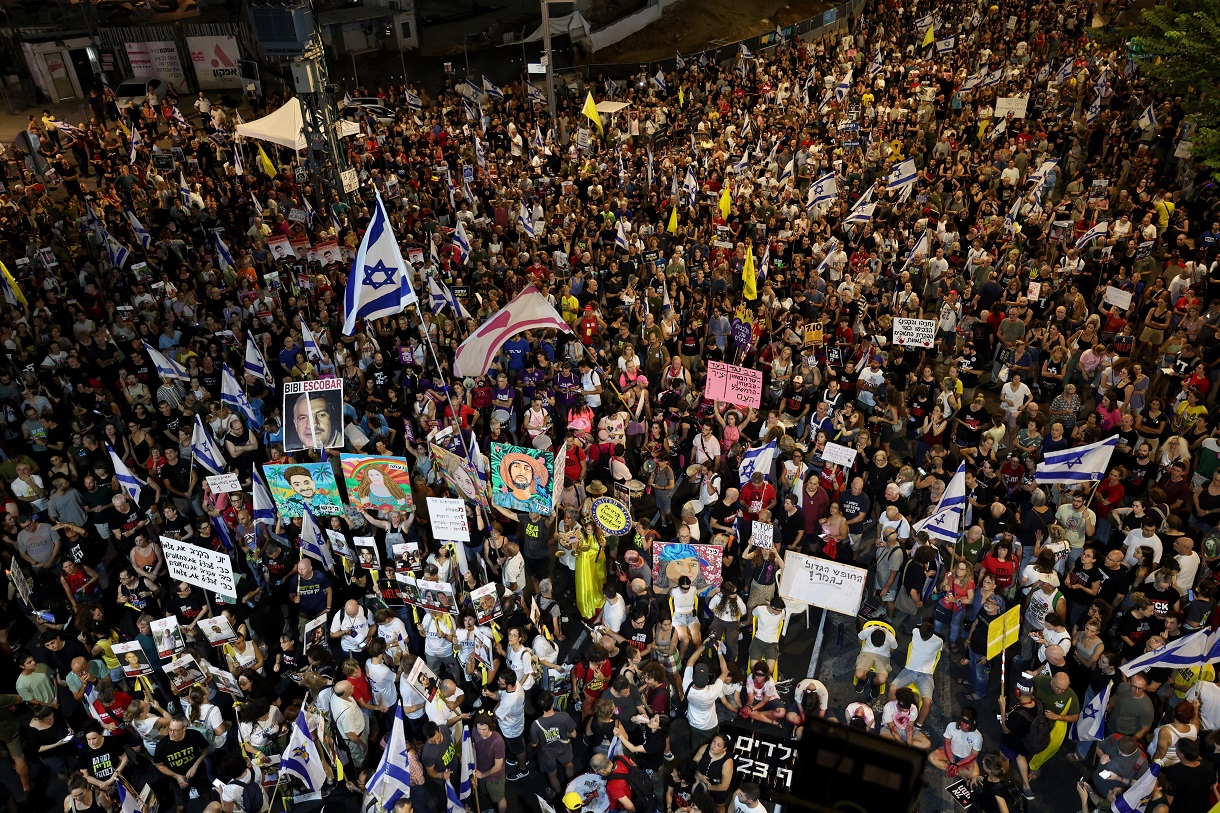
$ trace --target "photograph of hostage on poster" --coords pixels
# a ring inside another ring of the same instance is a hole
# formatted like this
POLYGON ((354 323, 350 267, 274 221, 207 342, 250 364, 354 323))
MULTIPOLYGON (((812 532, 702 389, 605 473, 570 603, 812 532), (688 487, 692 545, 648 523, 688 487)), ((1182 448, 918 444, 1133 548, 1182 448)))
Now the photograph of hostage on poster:
POLYGON ((284 437, 284 450, 289 451, 300 451, 305 449, 342 448, 345 444, 343 429, 343 379, 323 379, 306 381, 285 381, 284 386, 283 414, 285 418, 284 437))
POLYGON ((554 456, 549 452, 493 442, 490 446, 490 466, 493 504, 511 511, 533 512, 546 516, 553 514, 554 456))
POLYGON ((263 469, 278 515, 286 519, 302 517, 306 503, 315 516, 336 516, 345 513, 338 485, 329 463, 294 464, 264 465, 263 469))
POLYGON ((407 513, 413 510, 410 463, 405 458, 368 456, 341 454, 341 464, 349 501, 356 508, 367 510, 397 510, 407 513))

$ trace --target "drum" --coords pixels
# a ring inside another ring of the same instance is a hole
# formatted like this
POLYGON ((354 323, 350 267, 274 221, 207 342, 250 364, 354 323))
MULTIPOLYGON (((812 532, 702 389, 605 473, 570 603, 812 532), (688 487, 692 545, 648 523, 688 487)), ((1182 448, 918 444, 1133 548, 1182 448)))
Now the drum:
POLYGON ((778 416, 778 423, 786 429, 791 429, 796 426, 797 422, 796 418, 785 414, 778 416))
POLYGON ((686 476, 694 485, 701 481, 704 469, 701 464, 691 464, 686 469, 686 476))
POLYGON ((532 442, 533 449, 541 450, 549 450, 552 446, 552 440, 548 435, 542 434, 535 437, 532 442))
POLYGON ((646 483, 633 479, 627 483, 627 488, 632 497, 638 497, 643 495, 646 489, 646 483))
POLYGON ((582 810, 588 813, 605 813, 609 808, 610 804, 606 789, 606 782, 602 777, 595 773, 590 772, 576 777, 565 787, 565 794, 574 792, 580 795, 584 802, 582 810))
POLYGON ((502 426, 508 426, 510 419, 510 414, 507 410, 501 409, 495 409, 492 414, 492 418, 502 426))

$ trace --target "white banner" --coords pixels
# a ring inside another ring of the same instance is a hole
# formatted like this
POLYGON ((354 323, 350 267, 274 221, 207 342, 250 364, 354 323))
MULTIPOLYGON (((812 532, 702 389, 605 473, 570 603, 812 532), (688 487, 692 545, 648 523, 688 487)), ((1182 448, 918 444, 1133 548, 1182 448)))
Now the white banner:
POLYGON ((774 549, 774 530, 775 526, 769 522, 753 521, 751 530, 750 543, 757 548, 764 549, 774 549))
POLYGON ((994 111, 995 118, 998 120, 1003 119, 1007 114, 1011 114, 1013 118, 1025 118, 1027 114, 1028 101, 1028 97, 1013 96, 1015 97, 998 97, 995 102, 994 111))
POLYGON ((457 541, 466 542, 470 540, 469 526, 465 508, 465 501, 458 499, 428 497, 427 500, 432 532, 436 539, 447 541, 457 541))
POLYGON ((208 89, 241 87, 238 65, 240 51, 236 38, 231 36, 198 36, 185 38, 200 89, 208 89))
POLYGON ((171 577, 205 589, 224 596, 236 596, 235 582, 231 561, 227 555, 186 542, 181 542, 170 537, 160 536, 160 542, 163 550, 168 571, 171 577))
POLYGON ((1130 308, 1132 303, 1132 293, 1112 286, 1107 286, 1105 291, 1104 298, 1104 303, 1115 305, 1121 309, 1126 310, 1130 308))
POLYGON ((909 345, 928 348, 932 347, 935 340, 936 320, 929 320, 899 317, 894 319, 893 328, 893 343, 900 346, 909 345))
POLYGON ((832 442, 828 442, 822 453, 823 460, 835 463, 845 468, 850 468, 854 463, 858 450, 832 442))
POLYGON ((205 478, 210 488, 213 493, 230 493, 240 491, 241 487, 239 477, 236 473, 226 473, 226 474, 207 476, 205 478))
POLYGON ((181 91, 185 89, 185 74, 174 41, 154 41, 150 42, 126 43, 125 46, 133 74, 136 78, 147 79, 157 78, 167 83, 172 83, 181 91))
POLYGON ((817 558, 790 551, 785 556, 785 563, 778 592, 784 599, 814 606, 851 616, 858 615, 867 577, 867 570, 821 558, 817 558))

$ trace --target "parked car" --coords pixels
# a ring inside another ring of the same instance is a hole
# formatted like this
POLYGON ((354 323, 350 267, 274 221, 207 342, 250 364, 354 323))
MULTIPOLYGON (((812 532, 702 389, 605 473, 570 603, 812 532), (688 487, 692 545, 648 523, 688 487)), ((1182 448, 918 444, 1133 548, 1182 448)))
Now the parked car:
POLYGON ((167 84, 158 79, 127 79, 114 88, 117 105, 121 108, 129 101, 136 106, 142 106, 145 100, 147 92, 151 87, 155 95, 158 103, 165 98, 167 90, 167 84))
POLYGON ((393 123, 396 114, 375 99, 368 104, 363 100, 355 100, 350 104, 341 107, 339 113, 341 118, 357 121, 372 115, 380 124, 388 125, 393 123))

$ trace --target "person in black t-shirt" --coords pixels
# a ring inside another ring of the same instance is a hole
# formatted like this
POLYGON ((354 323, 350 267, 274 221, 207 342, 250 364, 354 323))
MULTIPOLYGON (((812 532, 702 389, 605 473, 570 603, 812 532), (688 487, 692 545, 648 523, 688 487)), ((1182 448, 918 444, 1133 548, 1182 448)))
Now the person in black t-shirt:
POLYGON ((196 628, 197 621, 211 614, 210 607, 202 590, 196 588, 185 582, 177 582, 173 595, 167 598, 165 602, 166 611, 174 614, 183 630, 185 635, 193 635, 196 628))
POLYGON ((157 770, 172 780, 176 804, 178 813, 184 813, 189 800, 198 798, 206 793, 208 785, 207 773, 203 768, 203 760, 211 749, 202 734, 188 726, 186 718, 181 715, 175 715, 170 723, 167 736, 158 743, 154 756, 154 763, 157 770))
POLYGON ((85 743, 76 756, 76 768, 96 790, 108 790, 113 788, 116 782, 116 774, 121 773, 126 766, 128 761, 120 739, 104 737, 102 728, 99 724, 93 723, 85 729, 85 743))

